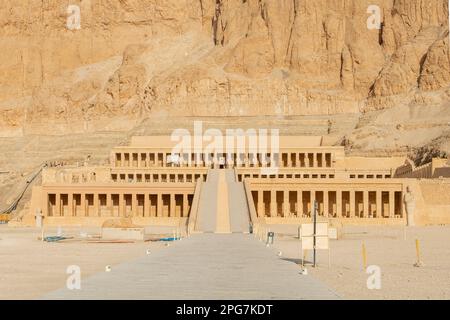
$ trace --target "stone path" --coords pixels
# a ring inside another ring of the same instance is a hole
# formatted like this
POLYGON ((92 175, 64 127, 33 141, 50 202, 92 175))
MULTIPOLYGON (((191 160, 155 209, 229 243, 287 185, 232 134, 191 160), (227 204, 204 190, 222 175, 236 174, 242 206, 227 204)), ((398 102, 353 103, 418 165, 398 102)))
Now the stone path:
POLYGON ((217 198, 219 178, 219 170, 208 170, 208 177, 201 190, 200 200, 195 228, 196 231, 207 232, 215 232, 217 225, 217 198))
POLYGON ((198 299, 333 299, 339 298, 334 292, 312 277, 300 275, 298 266, 277 256, 277 252, 272 248, 268 248, 249 234, 198 234, 174 243, 168 247, 145 256, 134 261, 115 266, 111 272, 102 272, 82 281, 82 290, 73 290, 63 289, 47 294, 43 299, 173 299, 177 300, 198 299))
POLYGON ((250 226, 248 206, 243 182, 237 182, 235 176, 234 170, 228 169, 226 172, 229 200, 230 222, 232 232, 247 233, 249 232, 250 226))

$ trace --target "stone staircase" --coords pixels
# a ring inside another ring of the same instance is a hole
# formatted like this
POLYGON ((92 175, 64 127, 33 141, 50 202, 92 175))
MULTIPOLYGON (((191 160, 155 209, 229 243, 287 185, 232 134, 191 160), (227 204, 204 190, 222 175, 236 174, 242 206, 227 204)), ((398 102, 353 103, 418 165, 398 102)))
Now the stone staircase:
POLYGON ((194 228, 194 232, 212 233, 245 233, 249 232, 249 215, 247 201, 244 188, 243 183, 236 181, 234 171, 230 169, 209 169, 207 180, 202 187, 201 191, 196 223, 194 228))
POLYGON ((236 233, 248 233, 250 224, 248 206, 243 182, 236 181, 234 170, 226 170, 226 177, 228 189, 228 193, 229 209, 231 232, 236 233))

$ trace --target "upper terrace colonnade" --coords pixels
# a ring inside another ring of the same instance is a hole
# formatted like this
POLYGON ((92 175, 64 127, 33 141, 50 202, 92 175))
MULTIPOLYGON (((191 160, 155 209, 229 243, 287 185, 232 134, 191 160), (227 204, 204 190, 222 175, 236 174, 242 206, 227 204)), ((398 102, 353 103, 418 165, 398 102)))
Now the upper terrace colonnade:
POLYGON ((321 146, 321 137, 278 137, 276 144, 271 142, 271 137, 262 138, 258 137, 223 137, 213 138, 214 142, 204 143, 196 143, 194 138, 184 142, 174 141, 169 136, 147 137, 133 137, 130 146, 123 146, 114 148, 111 154, 111 164, 115 168, 187 167, 233 168, 238 167, 264 167, 273 166, 291 168, 332 168, 337 158, 341 158, 345 155, 343 147, 321 146))

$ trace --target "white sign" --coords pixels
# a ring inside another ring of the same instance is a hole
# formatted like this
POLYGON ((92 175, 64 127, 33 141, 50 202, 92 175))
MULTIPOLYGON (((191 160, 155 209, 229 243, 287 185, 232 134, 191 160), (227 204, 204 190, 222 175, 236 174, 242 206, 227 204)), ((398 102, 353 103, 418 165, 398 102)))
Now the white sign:
MULTIPOLYGON (((301 224, 301 232, 302 250, 314 250, 314 223, 301 224)), ((321 250, 325 250, 329 249, 328 227, 328 223, 316 223, 316 249, 321 250)))
MULTIPOLYGON (((316 236, 328 236, 328 223, 320 222, 316 224, 316 236)), ((304 236, 313 236, 314 232, 314 224, 312 223, 301 224, 301 235, 304 236)))
MULTIPOLYGON (((316 239, 316 249, 319 250, 325 250, 329 249, 329 241, 328 237, 322 237, 317 236, 316 239)), ((314 248, 314 239, 312 236, 304 237, 302 235, 301 239, 302 243, 302 250, 313 250, 314 248)))

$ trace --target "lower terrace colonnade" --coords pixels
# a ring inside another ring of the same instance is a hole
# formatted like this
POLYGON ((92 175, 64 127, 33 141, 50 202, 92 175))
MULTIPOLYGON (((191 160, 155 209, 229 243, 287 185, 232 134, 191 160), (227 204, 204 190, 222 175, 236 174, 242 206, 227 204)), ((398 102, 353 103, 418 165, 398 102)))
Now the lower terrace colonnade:
POLYGON ((327 218, 404 218, 402 198, 402 190, 366 190, 362 189, 358 190, 337 190, 321 189, 313 190, 300 188, 290 189, 272 188, 274 189, 252 188, 252 196, 258 217, 307 218, 312 217, 312 205, 316 199, 318 203, 318 215, 327 218))
POLYGON ((127 192, 105 193, 69 193, 44 192, 46 206, 43 209, 43 216, 50 217, 188 217, 193 200, 193 193, 184 192, 152 193, 127 192))

